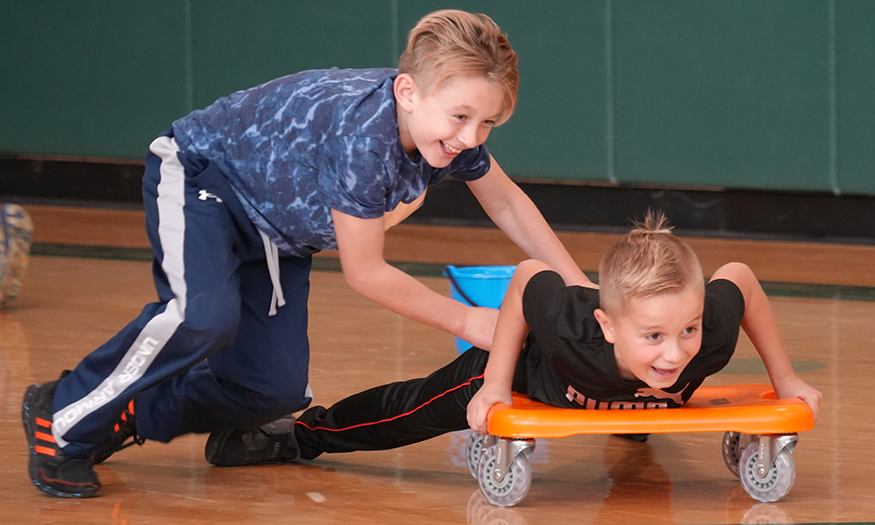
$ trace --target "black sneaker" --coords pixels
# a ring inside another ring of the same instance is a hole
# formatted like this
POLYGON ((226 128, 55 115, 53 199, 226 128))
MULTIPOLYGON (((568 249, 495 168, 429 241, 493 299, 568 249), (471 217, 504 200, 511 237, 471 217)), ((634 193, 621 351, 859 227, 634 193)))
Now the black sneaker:
POLYGON ((240 466, 273 464, 293 462, 299 459, 299 451, 293 428, 295 420, 294 416, 286 416, 273 422, 253 430, 236 430, 211 433, 206 443, 205 450, 205 458, 211 464, 217 466, 240 466))
POLYGON ((95 450, 92 455, 92 460, 93 464, 99 464, 105 461, 116 452, 133 445, 142 445, 146 440, 138 436, 136 430, 134 406, 134 402, 132 399, 123 411, 118 422, 114 426, 112 436, 95 450), (126 442, 129 438, 133 438, 130 442, 126 442))
POLYGON ((101 485, 97 475, 92 468, 92 461, 87 458, 77 458, 67 455, 57 444, 52 434, 52 416, 51 404, 58 381, 53 381, 48 383, 31 385, 26 391, 22 404, 22 420, 29 447, 29 475, 34 485, 42 491, 54 497, 71 498, 87 498, 99 496, 101 485))

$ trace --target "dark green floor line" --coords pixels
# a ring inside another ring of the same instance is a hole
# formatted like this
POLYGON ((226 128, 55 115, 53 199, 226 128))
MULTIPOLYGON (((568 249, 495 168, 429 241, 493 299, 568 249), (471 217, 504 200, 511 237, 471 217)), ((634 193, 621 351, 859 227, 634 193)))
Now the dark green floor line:
MULTIPOLYGON (((875 287, 793 283, 765 281, 761 283, 768 296, 783 297, 875 302, 875 287)), ((35 243, 32 248, 31 255, 54 257, 66 257, 142 261, 151 261, 154 253, 148 248, 107 247, 65 244, 35 243)), ((411 275, 422 277, 442 277, 446 264, 390 261, 392 265, 411 275)), ((313 259, 313 270, 318 271, 341 271, 339 259, 318 257, 313 259)), ((586 272, 587 276, 597 282, 597 275, 593 272, 586 272)))
POLYGON ((31 255, 39 256, 56 257, 86 258, 120 260, 143 261, 152 261, 154 252, 149 248, 134 248, 81 245, 53 243, 34 243, 31 248, 31 255))

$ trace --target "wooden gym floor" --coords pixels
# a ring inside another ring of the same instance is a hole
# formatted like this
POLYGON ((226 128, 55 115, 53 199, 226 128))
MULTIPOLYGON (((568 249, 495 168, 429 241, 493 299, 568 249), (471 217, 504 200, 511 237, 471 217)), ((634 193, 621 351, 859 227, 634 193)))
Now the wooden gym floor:
MULTIPOLYGON (((818 427, 802 434, 796 452, 797 480, 788 498, 773 504, 757 503, 748 496, 722 463, 719 434, 654 435, 646 445, 604 435, 539 441, 532 462, 534 480, 528 497, 517 507, 502 510, 486 503, 463 463, 465 433, 452 434, 399 450, 324 456, 308 464, 216 469, 203 460, 204 435, 185 436, 167 445, 150 442, 121 452, 96 469, 104 485, 103 496, 92 500, 68 501, 48 498, 32 486, 26 474, 27 448, 20 422, 20 400, 28 384, 53 379, 115 333, 154 298, 141 212, 29 206, 37 228, 29 278, 21 297, 0 313, 0 522, 131 525, 156 523, 461 524, 604 524, 875 523, 875 450, 870 444, 875 434, 875 411, 867 385, 875 373, 875 247, 688 238, 700 256, 706 274, 731 259, 748 263, 763 282, 772 299, 790 355, 802 377, 825 393, 818 427)), ((312 384, 317 404, 327 404, 370 386, 427 374, 456 356, 451 336, 409 322, 362 299, 347 289, 331 255, 316 260, 311 296, 312 384)), ((516 264, 523 256, 495 230, 399 225, 388 234, 387 257, 444 294, 448 283, 439 273, 443 266, 516 264)), ((713 384, 769 381, 745 336, 728 368, 708 381, 713 384)), ((616 235, 563 232, 560 236, 585 271, 595 271, 599 257, 616 235)))

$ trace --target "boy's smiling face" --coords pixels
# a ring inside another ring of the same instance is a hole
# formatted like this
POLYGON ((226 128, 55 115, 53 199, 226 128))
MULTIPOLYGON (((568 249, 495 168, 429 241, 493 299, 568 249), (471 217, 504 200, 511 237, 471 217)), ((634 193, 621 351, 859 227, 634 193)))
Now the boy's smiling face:
POLYGON ((400 74, 395 82, 395 92, 398 111, 398 123, 402 146, 411 157, 416 150, 434 168, 446 167, 460 152, 483 144, 504 110, 504 98, 500 89, 482 77, 456 77, 447 81, 438 88, 427 91, 418 86, 410 75, 400 74))
POLYGON ((640 379, 653 388, 664 389, 675 384, 681 373, 700 349, 702 336, 702 321, 704 306, 704 294, 703 289, 691 286, 679 292, 665 293, 643 298, 628 298, 621 310, 610 315, 601 310, 596 310, 596 317, 602 327, 606 339, 613 344, 615 361, 621 377, 628 380, 640 379))

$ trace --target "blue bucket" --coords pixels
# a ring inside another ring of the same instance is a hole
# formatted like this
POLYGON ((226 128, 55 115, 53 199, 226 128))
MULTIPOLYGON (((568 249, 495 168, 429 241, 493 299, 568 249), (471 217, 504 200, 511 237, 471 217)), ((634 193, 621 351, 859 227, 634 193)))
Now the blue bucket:
MULTIPOLYGON (((449 277, 450 293, 451 298, 470 306, 480 307, 499 308, 507 291, 515 266, 494 266, 462 267, 448 266, 443 274, 449 277)), ((461 339, 455 338, 457 352, 462 353, 473 345, 461 339)))

